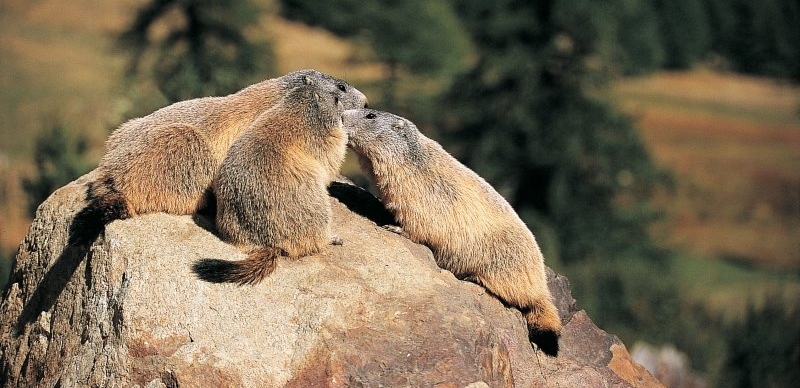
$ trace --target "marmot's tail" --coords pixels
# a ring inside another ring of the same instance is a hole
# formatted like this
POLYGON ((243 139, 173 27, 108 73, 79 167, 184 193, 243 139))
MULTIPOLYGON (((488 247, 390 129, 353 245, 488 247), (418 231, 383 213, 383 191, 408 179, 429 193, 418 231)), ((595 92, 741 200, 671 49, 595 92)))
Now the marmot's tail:
POLYGON ((251 253, 246 259, 238 261, 229 261, 217 259, 202 259, 194 263, 192 267, 193 272, 201 279, 207 281, 215 283, 235 283, 239 285, 252 285, 260 282, 274 271, 276 264, 276 258, 280 256, 286 256, 285 252, 278 248, 270 247, 266 247, 251 253))
POLYGON ((529 340, 534 343, 545 353, 551 356, 557 356, 559 349, 559 345, 558 341, 562 327, 558 313, 554 305, 549 301, 537 301, 527 312, 523 312, 527 322, 529 330, 529 340))
POLYGON ((112 221, 119 219, 126 219, 131 217, 125 197, 117 191, 112 188, 107 192, 97 197, 91 197, 87 206, 77 213, 70 225, 68 243, 73 246, 88 245, 92 243, 103 231, 105 226, 112 221))

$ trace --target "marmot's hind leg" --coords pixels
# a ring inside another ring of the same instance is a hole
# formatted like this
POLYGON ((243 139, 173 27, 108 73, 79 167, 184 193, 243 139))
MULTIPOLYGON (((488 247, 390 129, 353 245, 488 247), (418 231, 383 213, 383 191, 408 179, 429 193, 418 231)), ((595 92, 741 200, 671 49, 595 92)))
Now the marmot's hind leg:
POLYGON ((117 181, 120 191, 124 192, 133 209, 139 214, 158 212, 181 215, 192 214, 207 205, 208 193, 215 172, 219 164, 206 135, 192 125, 184 124, 171 124, 151 131, 146 139, 140 140, 140 144, 128 155, 119 158, 119 165, 112 166, 118 175, 117 181))
POLYGON ((90 184, 87 193, 88 204, 76 214, 70 225, 68 244, 74 246, 89 245, 102 233, 106 225, 112 221, 119 219, 127 219, 133 215, 128 202, 124 195, 115 189, 113 178, 106 178, 90 184))

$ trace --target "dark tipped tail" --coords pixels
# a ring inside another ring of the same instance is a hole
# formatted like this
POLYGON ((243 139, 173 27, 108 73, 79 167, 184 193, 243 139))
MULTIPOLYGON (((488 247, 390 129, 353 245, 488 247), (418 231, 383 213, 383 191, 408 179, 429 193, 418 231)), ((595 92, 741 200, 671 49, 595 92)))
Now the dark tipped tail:
POLYGON ((530 328, 529 331, 529 340, 538 346, 538 348, 548 355, 554 357, 558 355, 559 349, 559 333, 549 330, 541 330, 530 328))
POLYGON ((562 328, 560 318, 556 309, 552 302, 541 300, 534 304, 528 311, 524 313, 529 329, 529 340, 533 343, 537 345, 539 349, 549 356, 557 356, 559 349, 559 339, 562 328))
POLYGON ((251 253, 246 259, 238 261, 230 261, 215 259, 202 259, 195 262, 192 267, 193 272, 201 279, 209 282, 218 283, 235 283, 239 285, 252 285, 257 284, 273 272, 276 266, 276 259, 281 256, 285 256, 285 252, 280 249, 271 247, 267 247, 251 253))
POLYGON ((127 206, 127 202, 124 196, 119 192, 114 191, 97 197, 91 198, 87 206, 77 213, 70 225, 68 244, 72 246, 81 246, 91 244, 103 231, 106 225, 114 220, 131 218, 131 215, 127 206))

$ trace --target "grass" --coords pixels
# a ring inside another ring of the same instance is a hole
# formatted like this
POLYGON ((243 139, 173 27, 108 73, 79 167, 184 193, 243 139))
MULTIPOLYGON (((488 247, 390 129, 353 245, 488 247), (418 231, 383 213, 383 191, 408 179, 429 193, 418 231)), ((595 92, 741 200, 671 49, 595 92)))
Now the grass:
POLYGON ((675 263, 673 274, 688 304, 704 306, 710 313, 730 319, 737 319, 744 316, 748 303, 752 302, 757 306, 763 305, 765 298, 780 295, 796 305, 800 304, 800 275, 790 272, 774 270, 755 269, 745 263, 720 260, 711 260, 706 258, 682 256, 675 263))
POLYGON ((615 85, 613 95, 619 106, 635 118, 645 143, 657 161, 673 171, 677 183, 674 192, 662 193, 655 201, 669 214, 666 222, 657 228, 668 246, 685 250, 694 255, 720 259, 733 258, 756 267, 800 271, 800 193, 800 117, 800 88, 766 79, 729 74, 722 74, 700 69, 681 73, 665 73, 622 81, 615 85))
POLYGON ((780 116, 795 125, 798 119, 797 88, 789 83, 763 78, 715 72, 701 68, 693 71, 685 72, 664 72, 653 76, 637 77, 623 80, 615 85, 615 91, 618 96, 631 96, 644 97, 663 106, 665 102, 675 105, 704 110, 722 110, 730 113, 733 107, 738 112, 749 112, 758 116, 767 113, 780 116))

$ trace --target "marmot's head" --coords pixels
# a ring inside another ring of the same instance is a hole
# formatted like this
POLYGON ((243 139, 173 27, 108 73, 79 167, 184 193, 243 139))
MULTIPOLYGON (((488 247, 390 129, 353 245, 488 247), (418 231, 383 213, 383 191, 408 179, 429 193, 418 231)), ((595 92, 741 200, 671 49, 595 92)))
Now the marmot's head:
POLYGON ((339 97, 336 93, 329 92, 325 87, 321 87, 318 83, 310 82, 312 83, 304 83, 291 89, 283 100, 284 109, 287 109, 287 114, 293 115, 296 118, 303 120, 305 129, 310 130, 312 134, 327 136, 333 131, 342 131, 342 121, 341 117, 343 110, 343 105, 339 97))
POLYGON ((343 80, 335 78, 329 75, 313 69, 297 70, 282 77, 290 89, 305 84, 315 84, 322 90, 337 97, 345 109, 358 109, 367 107, 367 98, 363 93, 343 80))
POLYGON ((420 160, 422 156, 420 149, 420 133, 415 125, 410 121, 402 117, 386 112, 370 109, 352 109, 344 111, 342 118, 344 128, 348 135, 348 144, 357 154, 366 157, 374 162, 396 163, 406 163, 420 160))

